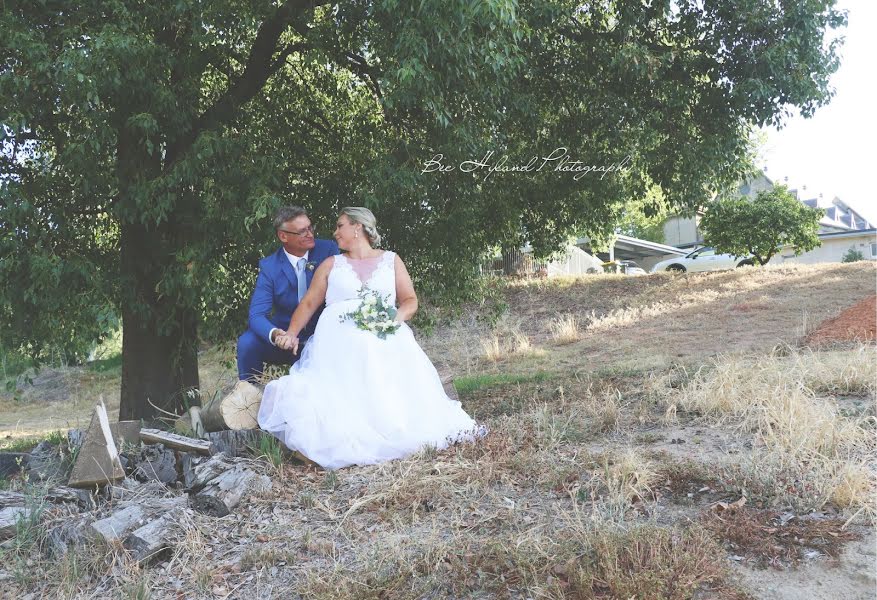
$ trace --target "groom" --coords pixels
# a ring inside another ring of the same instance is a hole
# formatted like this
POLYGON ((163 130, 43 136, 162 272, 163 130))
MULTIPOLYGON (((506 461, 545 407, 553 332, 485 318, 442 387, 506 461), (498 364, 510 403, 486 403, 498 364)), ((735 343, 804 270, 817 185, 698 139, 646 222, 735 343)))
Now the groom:
MULTIPOLYGON (((253 381, 263 370, 263 363, 291 365, 302 353, 295 355, 276 346, 276 337, 286 332, 292 315, 310 283, 317 266, 328 257, 339 254, 339 249, 335 241, 315 239, 313 226, 304 209, 296 206, 280 207, 273 222, 276 234, 282 245, 278 251, 260 260, 260 270, 251 300, 249 314, 249 328, 239 337, 237 352, 239 379, 253 381)), ((301 338, 304 342, 312 335, 321 311, 319 309, 301 332, 301 338)))

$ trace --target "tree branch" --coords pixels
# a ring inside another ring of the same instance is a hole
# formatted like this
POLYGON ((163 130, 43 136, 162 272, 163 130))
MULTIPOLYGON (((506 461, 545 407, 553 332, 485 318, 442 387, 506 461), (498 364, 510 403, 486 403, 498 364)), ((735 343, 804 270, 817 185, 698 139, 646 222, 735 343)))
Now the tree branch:
POLYGON ((344 55, 347 60, 346 65, 355 73, 370 87, 379 103, 382 103, 383 97, 378 78, 381 75, 380 70, 370 65, 365 58, 348 50, 344 55))
MULTIPOLYGON (((279 40, 284 31, 299 17, 307 11, 319 5, 327 4, 331 0, 288 0, 260 25, 243 72, 229 87, 223 95, 198 118, 191 130, 182 135, 168 150, 166 166, 171 167, 189 150, 201 133, 215 129, 233 119, 237 114, 238 109, 257 95, 262 89, 267 81, 285 61, 285 56, 280 60, 275 60, 279 40)), ((292 44, 282 51, 293 52, 301 46, 292 44)))

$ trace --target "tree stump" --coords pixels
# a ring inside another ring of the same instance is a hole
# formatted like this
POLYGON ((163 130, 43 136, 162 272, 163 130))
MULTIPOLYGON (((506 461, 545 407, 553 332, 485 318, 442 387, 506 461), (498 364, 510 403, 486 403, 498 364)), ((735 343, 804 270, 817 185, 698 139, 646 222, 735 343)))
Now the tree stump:
POLYGON ((226 430, 211 432, 206 434, 206 438, 212 443, 216 453, 223 453, 232 457, 241 456, 247 454, 252 454, 253 450, 258 447, 259 441, 263 435, 268 435, 260 429, 239 429, 237 430, 226 430))
POLYGON ((256 386, 246 381, 239 381, 228 395, 215 399, 200 411, 201 424, 206 432, 212 432, 226 430, 254 429, 258 427, 257 416, 262 396, 262 390, 256 386))

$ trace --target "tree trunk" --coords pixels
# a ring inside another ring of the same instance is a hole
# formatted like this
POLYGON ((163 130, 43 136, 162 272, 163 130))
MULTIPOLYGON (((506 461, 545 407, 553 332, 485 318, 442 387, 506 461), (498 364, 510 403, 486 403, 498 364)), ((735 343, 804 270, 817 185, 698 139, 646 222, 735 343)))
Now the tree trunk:
POLYGON ((197 323, 194 311, 157 298, 155 289, 160 280, 159 268, 154 263, 143 270, 142 262, 151 256, 145 247, 147 238, 144 226, 123 226, 122 239, 122 258, 123 272, 141 272, 130 279, 144 303, 126 304, 122 310, 123 333, 120 420, 152 420, 163 415, 160 410, 182 415, 188 405, 197 403, 195 396, 188 394, 199 387, 197 355, 197 323))
POLYGON ((151 217, 141 213, 137 199, 138 194, 148 193, 139 183, 153 179, 161 169, 157 153, 153 156, 146 154, 131 131, 123 131, 119 137, 117 170, 121 194, 120 283, 122 290, 122 324, 123 328, 120 420, 145 420, 152 423, 156 417, 165 416, 161 411, 182 415, 186 406, 197 401, 189 392, 199 387, 197 356, 197 312, 171 295, 162 295, 162 279, 173 272, 175 254, 183 247, 185 236, 176 230, 179 217, 173 207, 160 223, 155 224, 151 217))

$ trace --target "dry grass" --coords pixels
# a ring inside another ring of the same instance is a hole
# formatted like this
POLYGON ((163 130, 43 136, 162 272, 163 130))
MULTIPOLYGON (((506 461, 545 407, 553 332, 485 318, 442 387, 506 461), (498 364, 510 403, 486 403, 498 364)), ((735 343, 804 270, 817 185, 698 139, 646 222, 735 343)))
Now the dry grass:
POLYGON ((875 515, 873 459, 877 456, 874 439, 875 420, 874 416, 844 416, 830 392, 874 396, 877 367, 873 346, 862 346, 855 350, 842 352, 818 352, 788 349, 766 355, 735 355, 719 358, 692 376, 688 382, 673 390, 674 373, 668 376, 666 400, 671 415, 681 411, 703 415, 713 422, 731 425, 743 431, 754 433, 764 448, 748 467, 747 478, 758 483, 758 488, 781 488, 780 481, 790 478, 802 482, 805 493, 802 498, 799 490, 791 490, 799 503, 817 509, 829 501, 840 507, 861 510, 871 518, 875 515))
POLYGON ((578 319, 573 315, 563 315, 552 319, 548 324, 549 329, 552 339, 558 344, 567 344, 575 342, 581 339, 582 333, 581 333, 578 319))
POLYGON ((636 367, 663 370, 679 363, 701 365, 704 358, 731 350, 766 352, 779 343, 794 345, 817 324, 873 293, 877 263, 863 262, 847 264, 797 265, 684 275, 657 273, 644 278, 607 275, 556 278, 511 283, 502 294, 510 309, 494 328, 477 318, 479 308, 475 305, 433 335, 419 340, 441 370, 459 376, 510 371, 522 374, 542 370, 565 372, 569 370, 636 367), (501 360, 485 357, 480 340, 507 341, 509 326, 513 326, 537 348, 555 346, 541 356, 516 355, 506 349, 501 360), (576 321, 580 339, 558 346, 554 337, 558 319, 576 321))
MULTIPOLYGON (((183 511, 172 535, 172 549, 152 565, 134 565, 120 547, 83 550, 57 560, 39 552, 0 556, 5 592, 17 598, 31 591, 41 597, 133 597, 484 598, 744 598, 732 585, 727 559, 730 534, 696 518, 708 503, 748 496, 749 504, 792 503, 796 510, 836 507, 841 525, 872 510, 866 496, 874 489, 873 411, 855 403, 874 404, 874 354, 869 346, 835 353, 795 350, 806 311, 808 322, 818 322, 873 292, 874 264, 743 270, 725 273, 631 278, 610 275, 511 284, 503 293, 510 311, 491 328, 473 308, 422 343, 440 371, 457 377, 464 408, 491 428, 487 438, 441 451, 429 447, 404 460, 328 473, 288 462, 272 473, 273 491, 252 497, 223 520, 183 511), (728 348, 745 352, 716 358, 728 348), (685 437, 684 446, 667 440, 685 437)), ((226 348, 201 355, 203 393, 215 393, 233 371, 226 348)), ((755 537, 776 523, 749 520, 731 528, 755 537)), ((42 413, 67 405, 30 400, 42 413)), ((845 542, 835 521, 823 536, 845 542)), ((118 378, 102 382, 108 398, 118 378)))

